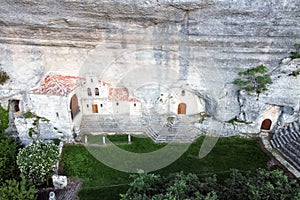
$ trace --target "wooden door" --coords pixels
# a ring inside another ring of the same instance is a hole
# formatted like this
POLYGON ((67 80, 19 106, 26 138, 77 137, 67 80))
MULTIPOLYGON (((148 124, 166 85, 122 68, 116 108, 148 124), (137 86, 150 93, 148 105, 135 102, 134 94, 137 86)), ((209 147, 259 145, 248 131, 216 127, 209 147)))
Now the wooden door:
POLYGON ((272 123, 270 119, 266 119, 262 122, 261 126, 261 130, 270 130, 271 126, 272 123))
POLYGON ((97 104, 93 104, 92 107, 92 112, 94 113, 98 113, 98 105, 97 104))
POLYGON ((178 114, 186 114, 186 104, 184 103, 180 103, 178 106, 178 114))

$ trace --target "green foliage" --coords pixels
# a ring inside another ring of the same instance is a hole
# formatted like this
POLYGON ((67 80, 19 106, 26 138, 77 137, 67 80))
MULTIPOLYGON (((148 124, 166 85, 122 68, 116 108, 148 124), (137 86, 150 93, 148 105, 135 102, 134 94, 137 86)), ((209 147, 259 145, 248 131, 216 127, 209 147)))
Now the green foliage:
POLYGON ((0 104, 0 132, 4 132, 5 129, 8 128, 9 120, 9 114, 8 110, 4 109, 0 104))
POLYGON ((51 121, 50 120, 44 117, 37 116, 37 115, 29 111, 23 114, 24 119, 25 118, 35 118, 33 124, 34 125, 38 125, 40 119, 41 120, 47 122, 51 121))
POLYGON ((264 65, 259 65, 259 66, 247 70, 243 72, 239 72, 238 75, 239 73, 240 78, 235 79, 233 83, 242 89, 247 91, 248 93, 255 92, 258 94, 262 93, 262 92, 267 90, 267 86, 272 83, 270 75, 266 75, 267 69, 264 65))
POLYGON ((293 76, 297 77, 300 73, 300 69, 293 71, 289 74, 287 75, 292 76, 293 76))
POLYGON ((1 120, 0 127, 0 187, 2 182, 9 179, 17 178, 16 179, 19 177, 19 171, 16 162, 16 157, 19 147, 15 140, 13 140, 11 136, 6 133, 5 134, 5 130, 8 126, 9 119, 8 118, 8 110, 4 109, 0 104, 0 122, 1 120))
MULTIPOLYGON (((235 168, 242 170, 249 170, 254 171, 258 168, 266 167, 269 158, 260 148, 256 140, 236 137, 219 138, 218 142, 211 152, 204 159, 199 159, 198 155, 204 139, 204 137, 199 137, 189 148, 180 158, 170 165, 154 173, 163 176, 167 176, 168 174, 182 171, 187 174, 192 173, 199 174, 218 173, 218 179, 222 180, 226 178, 230 169, 235 168)), ((118 193, 125 193, 128 187, 125 185, 130 183, 129 174, 118 171, 107 166, 95 159, 83 145, 66 145, 64 146, 60 165, 60 173, 71 177, 75 177, 84 179, 84 184, 82 190, 79 194, 82 199, 89 199, 91 194, 97 199, 119 199, 118 193)), ((117 135, 108 136, 111 141, 116 142, 119 147, 127 151, 140 152, 146 152, 153 151, 160 148, 166 144, 161 144, 153 143, 152 139, 132 136, 132 143, 127 145, 127 138, 121 138, 117 135)), ((103 140, 99 136, 99 140, 103 140)), ((94 147, 97 148, 104 148, 102 147, 94 147)))
POLYGON ((295 199, 299 194, 299 190, 300 188, 298 184, 295 180, 289 180, 287 176, 284 175, 282 171, 277 170, 271 171, 264 169, 258 169, 255 174, 249 173, 242 173, 237 170, 232 170, 231 175, 225 182, 224 189, 223 193, 227 195, 227 197, 222 199, 250 199, 248 200, 265 199, 273 200, 282 199, 295 199))
POLYGON ((152 174, 141 173, 134 175, 134 179, 126 193, 121 195, 121 200, 131 200, 145 199, 150 200, 181 199, 202 200, 200 199, 210 200, 214 200, 218 199, 223 200, 231 199, 242 200, 250 200, 267 199, 271 200, 286 199, 298 199, 300 188, 298 184, 295 180, 291 180, 280 171, 278 170, 270 171, 263 169, 259 169, 254 173, 246 172, 242 172, 235 169, 230 172, 230 176, 221 184, 217 181, 216 175, 203 178, 201 178, 194 174, 175 173, 164 177, 152 174))
POLYGON ((58 153, 58 146, 52 143, 43 144, 38 141, 31 145, 24 148, 19 151, 17 158, 17 163, 19 168, 21 172, 26 178, 26 179, 31 181, 37 186, 44 184, 51 176, 54 170, 54 166, 58 161, 59 158, 58 153))
POLYGON ((2 187, 0 187, 0 199, 7 200, 31 200, 36 199, 36 195, 37 189, 33 186, 29 184, 25 181, 25 177, 22 176, 22 180, 19 182, 14 179, 10 180, 6 180, 2 187))
POLYGON ((296 50, 291 52, 291 56, 289 56, 293 59, 295 59, 300 58, 300 51, 299 53, 300 49, 300 44, 296 43, 297 44, 294 44, 295 49, 296 50))
POLYGON ((215 192, 211 192, 215 185, 218 185, 216 179, 212 178, 209 182, 204 182, 198 178, 195 174, 185 174, 182 172, 177 173, 168 175, 170 176, 163 177, 159 175, 143 173, 138 173, 137 175, 133 175, 134 181, 130 183, 130 187, 126 194, 121 194, 122 200, 132 199, 135 200, 141 199, 162 200, 171 199, 169 200, 184 199, 205 199, 210 200, 217 199, 217 195, 215 192), (215 180, 213 187, 210 187, 212 183, 211 180, 215 180))
POLYGON ((13 178, 18 179, 20 173, 18 169, 16 161, 16 157, 19 147, 19 145, 8 135, 4 135, 4 133, 1 133, 0 138, 0 185, 4 180, 13 179, 13 178))
POLYGON ((4 85, 4 83, 8 80, 9 80, 10 77, 8 75, 5 71, 0 70, 0 84, 3 85, 4 85))

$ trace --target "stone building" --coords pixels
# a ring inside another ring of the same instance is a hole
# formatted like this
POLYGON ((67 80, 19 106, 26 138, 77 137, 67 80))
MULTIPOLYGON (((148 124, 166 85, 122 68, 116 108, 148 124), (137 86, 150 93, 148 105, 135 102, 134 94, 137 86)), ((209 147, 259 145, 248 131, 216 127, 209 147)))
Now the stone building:
POLYGON ((66 137, 72 137, 75 128, 80 126, 83 115, 123 115, 142 115, 142 104, 138 99, 130 97, 127 88, 123 87, 112 87, 110 84, 98 79, 95 75, 88 75, 84 78, 82 77, 61 75, 49 73, 42 80, 37 87, 33 88, 25 95, 15 96, 11 101, 11 111, 17 116, 21 113, 29 111, 36 115, 50 120, 54 127, 61 131, 66 137))

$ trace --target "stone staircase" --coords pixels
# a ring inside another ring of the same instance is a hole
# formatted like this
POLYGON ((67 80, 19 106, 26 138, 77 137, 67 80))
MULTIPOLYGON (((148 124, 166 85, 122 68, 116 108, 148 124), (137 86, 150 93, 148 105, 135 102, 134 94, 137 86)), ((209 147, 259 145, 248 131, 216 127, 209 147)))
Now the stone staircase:
POLYGON ((280 127, 281 126, 274 127, 273 131, 272 132, 273 135, 271 140, 270 141, 271 146, 279 151, 285 159, 287 161, 293 165, 299 172, 300 170, 300 121, 297 121, 290 123, 280 127))
POLYGON ((142 126, 143 128, 144 122, 145 123, 142 118, 133 117, 128 115, 112 116, 114 115, 85 115, 82 120, 81 124, 80 129, 82 133, 89 133, 94 132, 98 133, 111 132, 115 132, 119 133, 124 132, 139 131, 143 131, 142 126))
POLYGON ((111 115, 85 115, 82 120, 80 129, 82 133, 102 133, 113 132, 121 134, 128 132, 142 132, 146 134, 155 142, 191 142, 197 138, 200 134, 198 129, 193 126, 193 120, 189 119, 192 117, 182 117, 177 119, 173 122, 167 122, 166 117, 164 116, 157 116, 153 115, 149 116, 141 116, 119 115, 115 116, 111 115))

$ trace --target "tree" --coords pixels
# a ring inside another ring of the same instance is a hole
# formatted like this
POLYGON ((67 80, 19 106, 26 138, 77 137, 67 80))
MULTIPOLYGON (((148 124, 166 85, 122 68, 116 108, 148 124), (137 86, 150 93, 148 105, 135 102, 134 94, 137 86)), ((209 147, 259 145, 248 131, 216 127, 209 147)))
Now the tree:
POLYGON ((8 126, 8 110, 5 110, 0 104, 0 157, 0 186, 6 180, 16 178, 14 179, 19 179, 19 175, 20 173, 17 166, 16 162, 16 158, 18 150, 20 146, 19 145, 9 134, 5 133, 5 130, 8 126))
POLYGON ((1 134, 0 143, 0 187, 1 185, 1 184, 4 180, 13 179, 13 178, 18 179, 20 173, 16 162, 16 158, 19 147, 19 145, 9 136, 4 136, 2 132, 1 134))
POLYGON ((295 200, 300 198, 300 188, 297 182, 284 175, 282 171, 277 170, 271 171, 263 169, 259 169, 254 172, 242 172, 238 170, 232 170, 228 178, 220 184, 215 175, 204 178, 200 178, 196 175, 191 173, 187 174, 179 173, 171 174, 167 177, 163 177, 159 175, 142 173, 134 175, 135 179, 130 185, 130 187, 126 193, 121 195, 122 200, 170 200, 184 199, 199 200, 225 200, 229 199, 242 200, 257 200, 261 199, 276 200, 280 199, 284 200, 295 200))
POLYGON ((31 200, 36 199, 36 193, 37 191, 35 187, 29 184, 25 181, 25 177, 23 176, 21 181, 19 182, 14 179, 10 180, 6 180, 2 187, 0 187, 0 199, 6 200, 4 199, 15 200, 31 200))
POLYGON ((252 92, 256 92, 258 95, 264 91, 268 90, 267 89, 267 86, 272 83, 270 75, 266 74, 267 70, 267 68, 263 65, 259 65, 259 66, 247 70, 243 72, 239 72, 238 75, 239 73, 240 78, 235 79, 233 83, 242 89, 246 90, 249 94, 252 92))
POLYGON ((276 170, 271 171, 264 169, 260 169, 256 171, 256 176, 252 176, 250 179, 249 190, 249 196, 251 200, 260 199, 268 199, 272 200, 283 199, 290 199, 294 198, 297 194, 297 190, 294 190, 300 187, 299 186, 296 181, 292 180, 289 180, 287 176, 284 175, 282 171, 276 170))
POLYGON ((178 173, 172 174, 166 177, 163 177, 159 175, 143 173, 138 174, 133 176, 134 180, 131 184, 126 194, 121 194, 122 200, 129 200, 127 199, 136 200, 144 199, 155 200, 171 200, 182 199, 213 200, 217 199, 217 192, 212 192, 213 188, 212 187, 206 188, 213 182, 214 185, 217 185, 215 178, 207 179, 207 183, 200 180, 196 175, 191 173, 187 174, 182 172, 178 173))
POLYGON ((53 173, 55 164, 57 163, 59 158, 58 153, 58 146, 52 143, 44 144, 38 141, 37 141, 32 144, 20 150, 17 157, 17 163, 20 170, 23 175, 29 180, 37 186, 41 186, 42 184, 46 183, 53 173))

